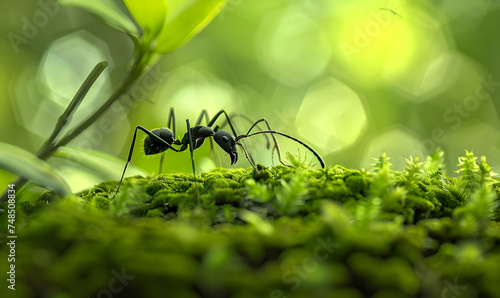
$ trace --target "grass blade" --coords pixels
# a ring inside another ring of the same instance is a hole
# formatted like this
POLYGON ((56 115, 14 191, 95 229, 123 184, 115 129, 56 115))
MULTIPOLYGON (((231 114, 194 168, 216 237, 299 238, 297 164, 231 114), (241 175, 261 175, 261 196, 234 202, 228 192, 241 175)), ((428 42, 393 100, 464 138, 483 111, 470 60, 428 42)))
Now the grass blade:
POLYGON ((65 111, 61 114, 51 135, 43 147, 45 149, 46 145, 50 146, 57 137, 61 131, 70 121, 73 114, 81 103, 88 92, 99 76, 104 70, 108 64, 105 60, 96 65, 79 89, 65 111))
POLYGON ((70 188, 67 184, 54 170, 48 163, 38 158, 31 153, 19 147, 5 143, 0 142, 0 168, 25 178, 34 182, 52 189, 57 193, 63 195, 70 193, 70 188))
MULTIPOLYGON (((96 174, 103 179, 114 179, 118 178, 125 165, 125 161, 105 153, 93 150, 67 147, 61 147, 52 156, 72 161, 80 165, 96 174)), ((148 176, 148 173, 136 167, 132 167, 127 174, 133 176, 137 175, 148 176)))

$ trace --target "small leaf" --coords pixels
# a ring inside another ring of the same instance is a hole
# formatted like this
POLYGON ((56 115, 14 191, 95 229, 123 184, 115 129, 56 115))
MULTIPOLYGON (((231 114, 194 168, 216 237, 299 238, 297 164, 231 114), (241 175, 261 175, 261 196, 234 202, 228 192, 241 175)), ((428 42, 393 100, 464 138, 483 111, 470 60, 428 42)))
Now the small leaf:
MULTIPOLYGON (((52 156, 56 157, 66 159, 76 163, 92 171, 103 179, 119 179, 125 165, 125 161, 105 153, 93 150, 67 147, 62 147, 52 156)), ((148 174, 144 171, 136 167, 128 167, 127 174, 133 176, 138 175, 147 176, 148 174)))
POLYGON ((494 181, 493 176, 495 176, 498 174, 493 172, 491 167, 486 161, 486 157, 482 155, 480 160, 481 160, 479 164, 479 168, 481 172, 481 183, 486 182, 490 182, 494 181))
POLYGON ((228 0, 166 0, 168 8, 168 13, 165 25, 158 37, 156 52, 161 53, 165 53, 173 51, 185 43, 207 26, 224 7, 228 0))
POLYGON ((54 170, 48 163, 38 158, 31 153, 19 147, 5 143, 0 142, 0 168, 23 177, 36 183, 47 187, 62 195, 70 193, 70 188, 67 184, 54 170))
POLYGON ((164 26, 165 20, 167 13, 167 5, 166 0, 152 0, 148 1, 130 0, 123 0, 124 3, 129 11, 136 21, 142 28, 146 36, 146 40, 152 41, 160 32, 164 26))
POLYGON ((418 188, 418 183, 423 177, 425 173, 422 169, 423 163, 419 161, 419 157, 416 157, 414 160, 410 155, 410 159, 406 159, 405 169, 404 170, 402 174, 402 179, 407 189, 418 188))
POLYGON ((445 168, 444 155, 444 151, 438 147, 432 155, 429 156, 428 155, 424 164, 424 170, 427 175, 431 175, 431 174, 439 171, 440 172, 444 172, 445 168))
POLYGON ((274 195, 272 191, 268 185, 266 184, 257 183, 254 179, 249 179, 245 181, 245 185, 248 192, 248 194, 247 198, 254 201, 261 203, 265 203, 270 201, 273 197, 274 195))
POLYGON ((454 215, 460 215, 466 212, 471 213, 475 217, 478 222, 484 223, 490 219, 493 215, 495 210, 499 204, 498 198, 495 192, 491 190, 490 186, 483 184, 482 186, 474 191, 466 205, 460 208, 455 209, 454 215))
POLYGON ((73 6, 84 8, 94 14, 108 24, 113 27, 136 36, 140 35, 137 28, 133 22, 121 8, 112 0, 88 1, 90 0, 58 0, 62 5, 73 6))
POLYGON ((389 170, 392 165, 388 160, 391 158, 389 156, 388 158, 385 152, 381 154, 381 155, 378 159, 376 158, 373 159, 377 162, 371 165, 374 165, 373 172, 377 172, 381 170, 385 169, 389 170))
POLYGON ((238 214, 240 218, 254 227, 262 234, 265 235, 269 235, 273 233, 274 229, 272 225, 266 220, 262 219, 257 213, 244 209, 238 214))
POLYGON ((292 215, 298 212, 298 206, 304 205, 304 202, 307 198, 308 177, 305 171, 298 171, 292 177, 289 182, 285 181, 284 179, 280 179, 281 187, 276 189, 276 204, 274 206, 278 213, 282 215, 292 215))
POLYGON ((326 200, 323 200, 321 206, 321 217, 325 223, 326 223, 335 231, 339 233, 343 232, 345 229, 349 228, 352 217, 348 213, 342 206, 337 203, 326 200))

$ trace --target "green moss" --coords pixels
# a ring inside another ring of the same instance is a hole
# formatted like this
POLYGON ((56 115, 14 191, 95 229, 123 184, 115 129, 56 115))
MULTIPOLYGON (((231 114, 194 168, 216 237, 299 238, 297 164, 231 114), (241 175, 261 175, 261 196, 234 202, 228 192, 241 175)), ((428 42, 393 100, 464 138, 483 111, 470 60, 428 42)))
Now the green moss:
POLYGON ((97 196, 94 196, 91 202, 91 205, 99 209, 107 209, 109 202, 107 197, 99 195, 95 195, 97 196))
POLYGON ((190 200, 192 200, 192 197, 186 194, 170 194, 165 197, 165 203, 168 204, 168 208, 173 208, 178 207, 182 204, 185 203, 189 203, 190 200))
POLYGON ((157 192, 166 188, 170 189, 171 188, 167 184, 160 180, 152 180, 146 185, 145 189, 146 193, 151 196, 154 196, 157 192))
POLYGON ((214 200, 217 205, 231 204, 232 205, 239 206, 241 202, 242 198, 240 194, 232 189, 222 188, 215 188, 213 192, 212 196, 214 200))
MULTIPOLYGON (((18 284, 32 295, 59 296, 95 296, 99 289, 107 289, 113 270, 135 276, 122 291, 128 296, 157 297, 168 289, 168 295, 219 297, 331 297, 336 294, 351 297, 383 297, 440 296, 449 283, 463 285, 459 296, 500 296, 500 287, 496 281, 500 273, 499 183, 483 157, 475 167, 476 158, 469 152, 460 162, 463 175, 455 178, 445 175, 442 151, 429 156, 424 163, 410 157, 403 172, 393 171, 386 155, 381 156, 370 171, 350 169, 338 165, 322 170, 311 170, 296 161, 294 167, 279 166, 268 168, 259 165, 257 174, 253 169, 217 169, 194 177, 189 174, 163 174, 152 178, 134 177, 126 178, 118 195, 113 198, 117 182, 106 181, 76 197, 57 199, 50 193, 43 193, 37 201, 20 203, 19 207, 26 216, 19 218, 18 284)), ((6 266, 6 259, 0 259, 0 266, 6 266)))
POLYGON ((368 182, 366 177, 360 172, 352 172, 348 174, 347 174, 344 179, 345 185, 353 194, 358 193, 364 194, 367 191, 368 187, 368 182))
POLYGON ((148 210, 147 214, 146 212, 146 217, 158 217, 162 216, 163 212, 159 209, 150 209, 152 210, 148 210))

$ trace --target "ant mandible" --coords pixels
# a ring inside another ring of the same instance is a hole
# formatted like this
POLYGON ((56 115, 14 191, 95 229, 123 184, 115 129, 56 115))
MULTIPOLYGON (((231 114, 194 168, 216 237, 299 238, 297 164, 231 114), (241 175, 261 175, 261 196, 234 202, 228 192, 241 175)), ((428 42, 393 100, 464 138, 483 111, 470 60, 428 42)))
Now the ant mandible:
MULTIPOLYGON (((194 127, 190 126, 189 119, 186 119, 187 131, 181 140, 175 140, 176 130, 174 109, 170 108, 168 119, 168 128, 162 128, 149 130, 139 125, 136 127, 129 152, 128 158, 115 194, 118 193, 128 165, 131 161, 138 130, 142 130, 147 135, 144 141, 144 151, 146 155, 152 155, 162 153, 169 149, 178 152, 184 151, 189 147, 190 151, 193 174, 195 174, 195 169, 193 157, 193 151, 200 147, 204 142, 206 138, 212 137, 215 141, 231 158, 231 165, 234 165, 238 160, 238 155, 237 146, 240 146, 244 153, 246 158, 255 170, 258 171, 252 158, 244 147, 240 140, 261 134, 271 134, 274 144, 273 151, 276 149, 280 163, 289 167, 281 159, 278 143, 274 135, 280 135, 290 139, 300 144, 313 153, 320 163, 322 168, 325 168, 325 164, 321 156, 311 147, 302 141, 294 137, 271 129, 266 119, 262 118, 255 122, 245 135, 238 135, 229 117, 225 111, 221 110, 208 122, 208 111, 202 110, 198 118, 194 127), (219 130, 219 126, 212 127, 221 114, 225 116, 232 132, 224 130, 219 130), (268 130, 259 131, 254 133, 249 133, 261 122, 265 122, 268 130), (207 121, 207 126, 199 125, 204 117, 207 121), (181 146, 178 150, 171 145, 176 145, 181 146), (169 128, 172 127, 173 131, 169 128)), ((160 172, 163 161, 163 154, 160 163, 160 172)))

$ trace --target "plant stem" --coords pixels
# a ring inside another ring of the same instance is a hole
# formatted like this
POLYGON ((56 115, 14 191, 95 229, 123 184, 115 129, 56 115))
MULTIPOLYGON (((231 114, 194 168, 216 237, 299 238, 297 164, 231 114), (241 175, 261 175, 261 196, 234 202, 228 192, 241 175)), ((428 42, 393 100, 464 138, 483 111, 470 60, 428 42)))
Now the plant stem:
POLYGON ((87 77, 74 97, 64 112, 61 114, 51 135, 44 144, 41 148, 44 148, 52 144, 62 130, 69 122, 73 113, 78 107, 90 89, 104 69, 107 67, 108 63, 104 61, 97 64, 92 71, 87 77))

